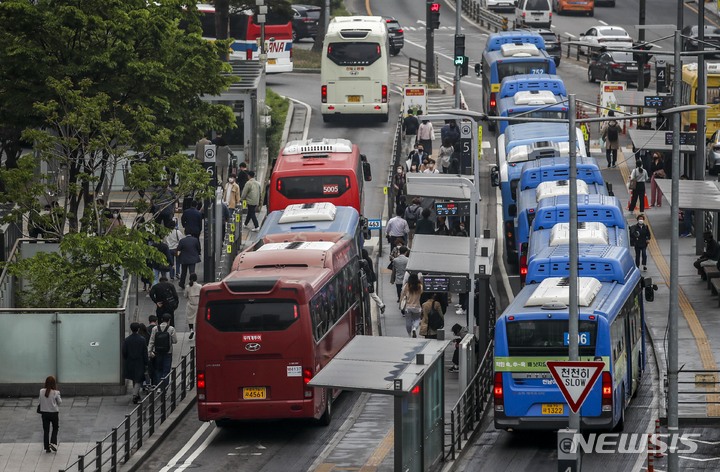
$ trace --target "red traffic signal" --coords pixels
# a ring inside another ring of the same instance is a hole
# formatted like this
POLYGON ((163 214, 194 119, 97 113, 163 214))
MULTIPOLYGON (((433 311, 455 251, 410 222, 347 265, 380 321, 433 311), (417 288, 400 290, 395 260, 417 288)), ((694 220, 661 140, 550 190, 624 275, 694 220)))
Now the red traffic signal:
POLYGON ((440 3, 434 2, 428 4, 428 12, 427 17, 428 21, 428 25, 430 29, 438 29, 440 25, 440 3))
POLYGON ((430 6, 430 11, 433 12, 438 12, 439 14, 440 8, 440 4, 438 3, 431 3, 430 6))

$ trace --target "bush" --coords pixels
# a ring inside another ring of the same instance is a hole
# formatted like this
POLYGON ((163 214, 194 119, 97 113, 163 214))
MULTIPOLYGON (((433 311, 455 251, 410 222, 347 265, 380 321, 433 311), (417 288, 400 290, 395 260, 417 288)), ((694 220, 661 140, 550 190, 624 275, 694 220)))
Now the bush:
POLYGON ((281 141, 289 106, 289 100, 279 95, 270 89, 267 89, 266 96, 266 104, 271 110, 271 125, 268 130, 267 135, 268 153, 271 160, 280 152, 281 141))

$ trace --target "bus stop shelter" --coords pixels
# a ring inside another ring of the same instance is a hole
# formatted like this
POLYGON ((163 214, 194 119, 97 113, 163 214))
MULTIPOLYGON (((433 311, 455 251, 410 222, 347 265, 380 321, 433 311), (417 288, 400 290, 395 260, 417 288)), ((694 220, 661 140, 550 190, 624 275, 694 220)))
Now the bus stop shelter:
POLYGON ((310 386, 390 395, 394 396, 394 472, 420 472, 433 469, 442 459, 444 448, 444 353, 449 341, 414 338, 356 336, 309 382, 310 386))
MULTIPOLYGON (((714 211, 715 212, 720 211, 720 182, 716 181, 679 180, 679 207, 686 209, 714 211)), ((659 179, 655 181, 660 188, 665 198, 670 202, 672 198, 672 180, 668 179, 659 179)))

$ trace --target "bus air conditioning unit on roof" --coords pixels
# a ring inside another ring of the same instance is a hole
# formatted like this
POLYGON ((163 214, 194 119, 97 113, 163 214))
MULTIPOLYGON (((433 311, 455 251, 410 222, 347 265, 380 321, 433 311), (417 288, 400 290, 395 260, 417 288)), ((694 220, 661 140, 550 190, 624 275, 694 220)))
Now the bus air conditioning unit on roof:
POLYGON ((539 56, 540 54, 539 50, 536 45, 524 43, 525 44, 518 44, 514 43, 512 44, 503 44, 501 47, 502 56, 507 57, 526 57, 539 56))
POLYGON ((544 158, 560 157, 562 152, 562 148, 558 148, 557 144, 545 141, 540 141, 530 144, 517 146, 510 150, 506 158, 508 163, 517 162, 522 162, 544 158))
MULTIPOLYGON (((551 277, 542 281, 525 303, 525 307, 538 307, 548 306, 556 308, 562 305, 566 307, 569 305, 569 282, 567 277, 551 277)), ((578 277, 578 306, 587 307, 591 305, 602 286, 601 282, 595 278, 589 277, 578 277)))
MULTIPOLYGON (((536 203, 543 199, 560 195, 569 195, 570 189, 570 182, 567 180, 561 180, 557 181, 549 181, 541 182, 536 189, 536 203)), ((589 191, 587 183, 581 180, 576 179, 577 185, 577 195, 585 195, 589 193, 589 191)))
POLYGON ((288 142, 283 151, 283 155, 322 153, 347 153, 352 152, 352 144, 349 140, 340 138, 332 139, 326 139, 317 140, 309 139, 305 141, 299 140, 288 142))
POLYGON ((334 204, 327 202, 319 202, 321 203, 299 204, 288 205, 277 222, 282 224, 289 223, 294 223, 312 221, 334 221, 336 213, 336 208, 334 204))
POLYGON ((267 243, 260 247, 257 251, 266 251, 287 250, 291 249, 296 250, 317 250, 326 251, 332 248, 335 243, 330 241, 295 241, 293 242, 267 243))
POLYGON ((527 105, 551 105, 557 103, 557 97, 552 92, 547 90, 537 91, 521 91, 516 93, 514 97, 514 102, 516 106, 527 105))
MULTIPOLYGON (((599 222, 578 222, 578 243, 583 244, 610 245, 607 226, 599 222)), ((569 227, 569 223, 559 223, 552 226, 550 238, 550 246, 569 245, 569 238, 570 234, 569 227)))

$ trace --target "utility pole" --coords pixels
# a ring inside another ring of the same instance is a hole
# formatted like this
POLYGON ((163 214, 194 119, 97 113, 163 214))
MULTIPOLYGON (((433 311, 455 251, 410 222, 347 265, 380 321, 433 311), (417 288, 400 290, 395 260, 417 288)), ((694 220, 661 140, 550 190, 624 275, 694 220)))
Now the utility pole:
POLYGON ((426 6, 426 83, 431 84, 437 83, 435 79, 436 75, 434 60, 434 31, 439 25, 440 3, 436 2, 427 1, 426 6))
MULTIPOLYGON (((454 105, 456 109, 461 109, 460 92, 461 70, 463 66, 462 64, 456 64, 455 67, 454 88, 455 94, 455 100, 454 105)), ((456 0, 456 14, 455 37, 458 38, 461 33, 461 16, 462 0, 456 0)))
MULTIPOLYGON (((578 220, 577 209, 578 205, 577 180, 576 108, 575 95, 571 93, 568 97, 569 139, 569 179, 570 187, 569 210, 569 292, 569 326, 568 330, 569 338, 568 353, 570 361, 579 361, 578 335, 579 314, 578 305, 578 275, 579 271, 578 254, 578 220)), ((580 433, 580 413, 569 411, 569 429, 580 433)))
MULTIPOLYGON (((695 180, 704 180, 706 145, 707 112, 704 108, 697 111, 696 147, 694 167, 694 174, 693 176, 695 180)), ((696 101, 698 105, 706 105, 707 101, 706 83, 707 75, 706 63, 704 54, 698 55, 698 90, 696 101)), ((705 49, 705 36, 704 32, 705 26, 705 0, 699 0, 698 5, 698 44, 701 49, 705 49)), ((696 230, 696 254, 701 254, 704 246, 703 233, 705 231, 696 230)), ((704 211, 700 210, 696 210, 694 217, 696 223, 701 229, 704 221, 704 211)))
MULTIPOLYGON (((644 27, 646 19, 646 0, 639 0, 639 16, 638 23, 640 26, 638 33, 638 42, 641 46, 645 41, 645 29, 644 27)), ((644 91, 644 66, 647 62, 645 55, 641 54, 638 58, 642 59, 638 61, 638 74, 637 91, 644 91)))
MULTIPOLYGON (((670 288, 669 292, 670 299, 668 321, 668 351, 667 356, 668 368, 668 407, 667 422, 668 432, 671 436, 678 433, 678 317, 679 313, 678 280, 678 270, 679 222, 677 216, 679 212, 679 185, 681 113, 673 113, 673 121, 672 168, 671 172, 672 184, 671 209, 671 223, 670 288)), ((675 104, 679 104, 681 100, 681 73, 682 69, 681 54, 681 41, 680 30, 676 29, 674 40, 674 58, 673 95, 675 104)), ((679 460, 676 447, 670 447, 668 451, 668 472, 678 472, 679 460)), ((680 9, 684 8, 681 1, 680 9)))
POLYGON ((324 26, 325 33, 327 33, 328 28, 330 20, 330 0, 325 0, 325 6, 324 13, 325 17, 324 26))

